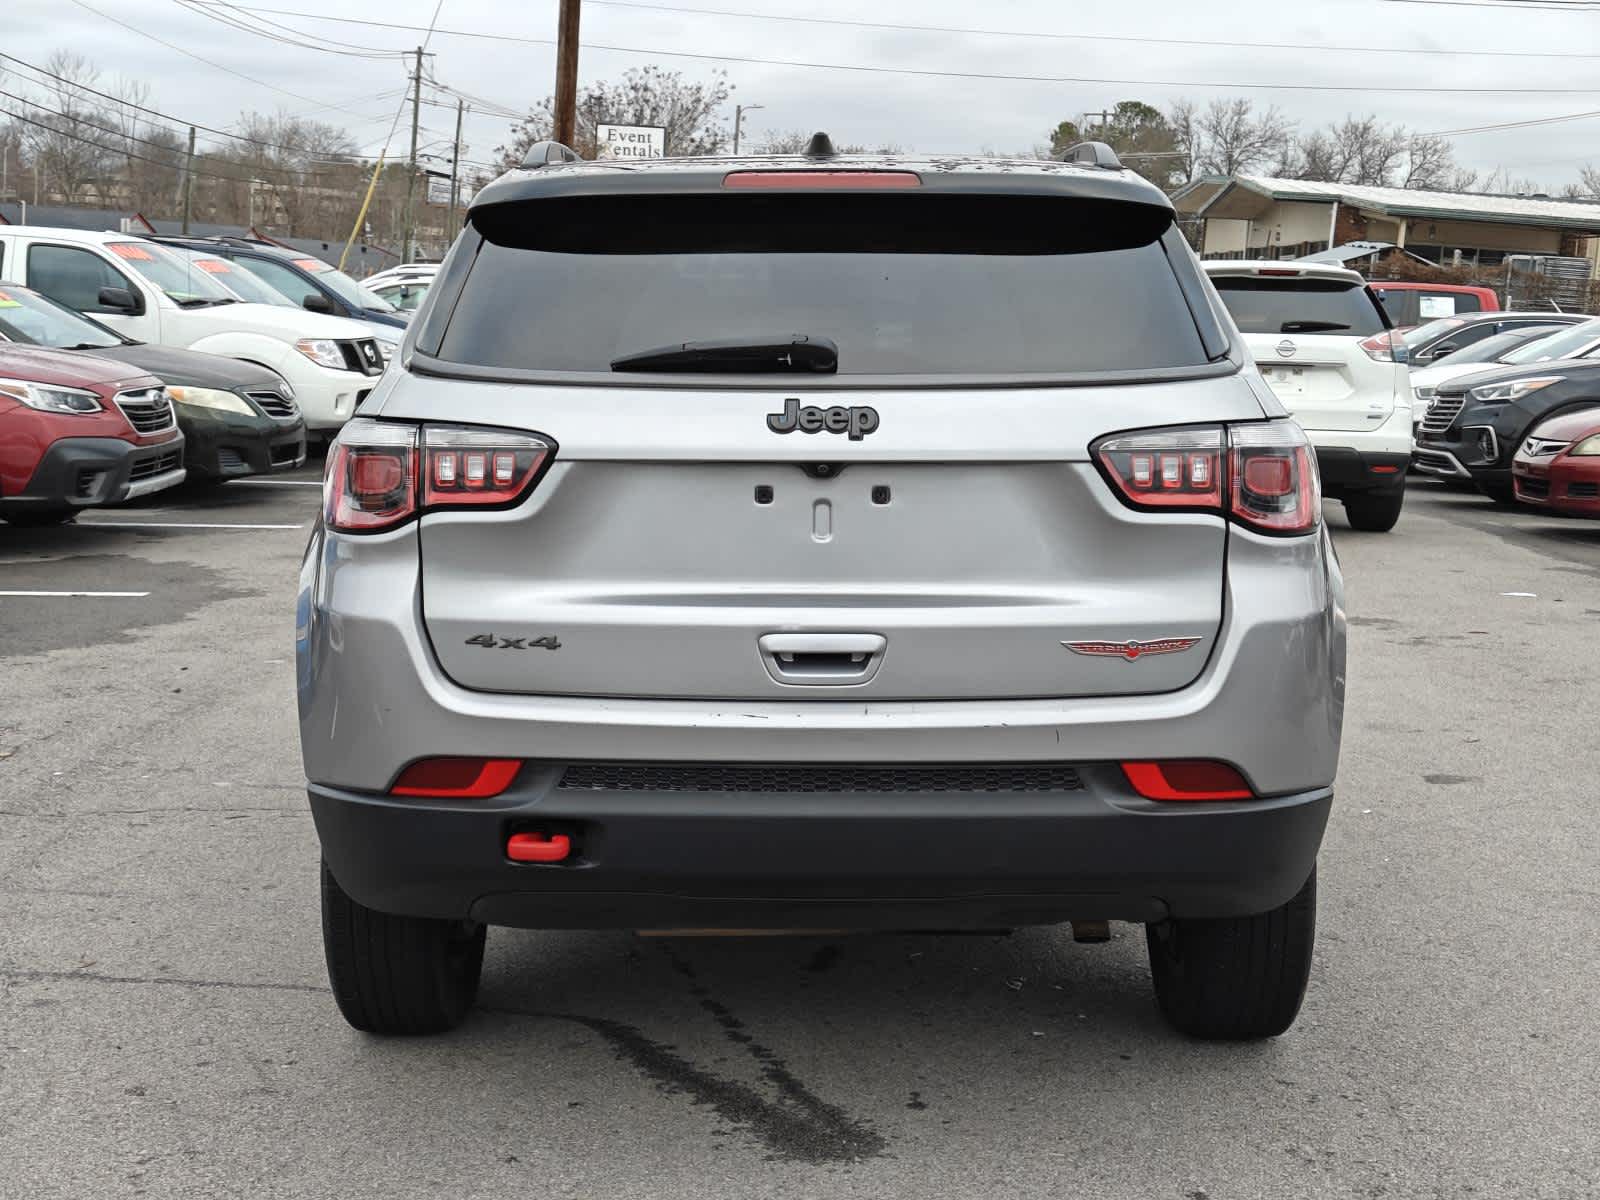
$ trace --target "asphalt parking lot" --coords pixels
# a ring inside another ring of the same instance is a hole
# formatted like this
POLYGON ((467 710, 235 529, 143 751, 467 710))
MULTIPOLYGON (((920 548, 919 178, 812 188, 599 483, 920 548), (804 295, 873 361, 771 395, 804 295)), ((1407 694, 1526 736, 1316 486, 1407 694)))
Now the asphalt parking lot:
POLYGON ((491 931, 480 1011, 453 1035, 422 1041, 374 1041, 346 1028, 326 990, 318 921, 316 841, 302 791, 294 713, 291 605, 300 552, 318 501, 315 465, 297 476, 92 513, 62 530, 0 530, 0 1196, 388 1197, 1029 1196, 1205 1200, 1307 1197, 1591 1197, 1600 1189, 1594 996, 1600 842, 1593 834, 1600 757, 1593 703, 1600 670, 1600 526, 1497 510, 1473 496, 1418 483, 1395 533, 1356 534, 1328 507, 1347 579, 1351 632, 1349 701, 1337 802, 1322 859, 1319 954, 1301 1021, 1284 1039, 1248 1047, 1186 1043, 1155 1014, 1139 929, 1119 926, 1110 945, 1078 945, 1055 929, 998 937, 678 939, 491 931))

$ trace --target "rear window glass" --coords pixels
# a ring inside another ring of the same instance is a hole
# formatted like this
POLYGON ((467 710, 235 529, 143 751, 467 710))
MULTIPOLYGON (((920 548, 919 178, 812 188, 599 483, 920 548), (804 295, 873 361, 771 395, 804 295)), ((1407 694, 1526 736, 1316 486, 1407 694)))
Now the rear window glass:
POLYGON ((1332 279, 1244 276, 1214 276, 1212 280, 1242 333, 1289 333, 1368 336, 1386 329, 1382 310, 1363 285, 1332 279))
POLYGON ((540 200, 484 208, 472 215, 484 239, 436 352, 447 362, 541 371, 610 373, 612 360, 660 347, 718 339, 801 335, 832 340, 838 347, 838 375, 1051 375, 1196 366, 1208 361, 1198 330, 1159 239, 1171 223, 1171 212, 1154 206, 1043 197, 908 195, 825 194, 614 196, 540 200))

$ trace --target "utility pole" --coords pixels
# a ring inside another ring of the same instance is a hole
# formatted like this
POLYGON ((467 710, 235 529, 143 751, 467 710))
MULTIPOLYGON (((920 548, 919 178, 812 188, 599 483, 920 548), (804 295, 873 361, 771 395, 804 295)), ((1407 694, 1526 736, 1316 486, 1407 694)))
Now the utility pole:
POLYGON ((560 0, 556 78, 554 101, 554 140, 569 147, 573 146, 576 130, 576 97, 579 37, 580 0, 560 0))
POLYGON ((733 139, 733 146, 732 151, 735 156, 739 154, 741 140, 742 116, 743 111, 751 111, 765 107, 757 104, 749 105, 736 105, 736 115, 733 139))
POLYGON ((447 232, 452 241, 456 231, 456 216, 458 197, 459 166, 461 153, 461 135, 464 110, 464 101, 458 99, 458 106, 455 132, 454 147, 451 162, 451 186, 447 232))
POLYGON ((196 128, 190 125, 189 129, 185 167, 182 215, 182 233, 187 236, 190 231, 192 204, 193 180, 193 162, 196 140, 196 128))
POLYGON ((412 261, 412 246, 414 230, 413 219, 413 204, 416 180, 418 139, 420 115, 420 91, 422 80, 422 70, 423 48, 419 46, 415 52, 415 65, 409 162, 403 228, 402 251, 402 264, 412 261))

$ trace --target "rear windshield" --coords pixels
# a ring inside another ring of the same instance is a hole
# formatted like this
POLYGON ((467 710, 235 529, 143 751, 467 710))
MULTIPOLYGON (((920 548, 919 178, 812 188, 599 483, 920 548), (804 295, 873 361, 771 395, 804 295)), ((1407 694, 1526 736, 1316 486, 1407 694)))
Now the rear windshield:
POLYGON ((436 357, 464 364, 543 371, 610 373, 613 360, 657 348, 716 339, 804 336, 837 344, 837 375, 1053 375, 1198 366, 1208 357, 1160 238, 1171 224, 1171 212, 1154 206, 1067 198, 813 193, 809 194, 629 196, 560 198, 489 207, 472 215, 484 241, 450 316, 436 357))
POLYGON ((1367 337, 1387 328, 1381 308, 1362 284, 1333 279, 1246 276, 1213 276, 1212 280, 1242 333, 1293 333, 1367 337))

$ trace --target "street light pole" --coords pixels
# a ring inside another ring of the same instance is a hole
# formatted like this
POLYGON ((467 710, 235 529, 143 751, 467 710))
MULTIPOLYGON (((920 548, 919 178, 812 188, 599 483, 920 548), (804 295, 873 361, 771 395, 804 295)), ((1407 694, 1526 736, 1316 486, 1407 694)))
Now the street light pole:
POLYGON ((764 108, 764 105, 752 104, 750 105, 736 105, 736 114, 733 138, 733 154, 737 155, 740 149, 742 126, 742 114, 746 111, 752 111, 764 108))

